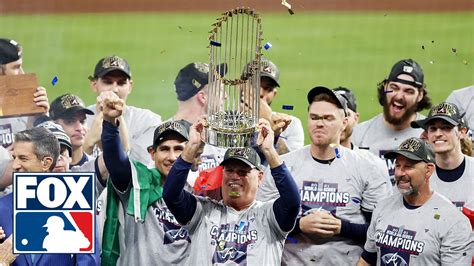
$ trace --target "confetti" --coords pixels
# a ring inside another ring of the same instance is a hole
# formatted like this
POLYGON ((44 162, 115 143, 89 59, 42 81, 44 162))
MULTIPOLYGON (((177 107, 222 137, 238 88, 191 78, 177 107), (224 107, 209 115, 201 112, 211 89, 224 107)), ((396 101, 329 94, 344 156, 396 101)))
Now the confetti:
POLYGON ((428 63, 433 64, 434 64, 434 60, 432 60, 428 63))
POLYGON ((440 219, 440 214, 435 214, 434 217, 437 221, 438 220, 440 219))
POLYGON ((52 86, 55 86, 58 81, 58 77, 56 75, 52 80, 51 82, 52 86))
POLYGON ((266 42, 264 46, 265 50, 266 50, 270 49, 272 46, 273 45, 269 42, 267 42, 267 44, 266 42))
POLYGON ((310 261, 315 262, 316 261, 316 257, 314 256, 312 256, 310 260, 310 261))
POLYGON ((294 106, 292 105, 283 105, 282 108, 284 110, 293 110, 294 108, 294 106))
POLYGON ((431 43, 434 43, 436 41, 432 40, 431 43))
POLYGON ((468 61, 465 59, 464 58, 463 63, 464 65, 468 65, 468 61))
POLYGON ((234 191, 230 191, 228 195, 231 197, 238 197, 241 195, 239 193, 234 191))
POLYGON ((451 48, 452 52, 455 53, 457 52, 457 49, 455 48, 451 48))
POLYGON ((213 47, 214 46, 221 47, 221 43, 211 40, 210 43, 213 47))
POLYGON ((182 27, 180 26, 178 26, 178 29, 182 30, 182 27))
POLYGON ((203 189, 207 188, 207 186, 201 186, 201 189, 203 189))
POLYGON ((293 15, 294 13, 291 8, 291 4, 287 3, 286 0, 282 0, 281 4, 286 7, 288 8, 288 13, 289 11, 290 15, 293 15))
POLYGON ((331 143, 330 146, 331 147, 335 149, 336 158, 341 158, 341 155, 338 148, 338 145, 334 143, 331 143))
POLYGON ((240 221, 239 227, 239 231, 243 231, 246 224, 245 221, 240 221))
POLYGON ((287 242, 288 241, 293 244, 299 243, 298 242, 298 240, 292 237, 288 236, 287 238, 287 242))
POLYGON ((423 44, 421 47, 424 51, 425 48, 423 44))

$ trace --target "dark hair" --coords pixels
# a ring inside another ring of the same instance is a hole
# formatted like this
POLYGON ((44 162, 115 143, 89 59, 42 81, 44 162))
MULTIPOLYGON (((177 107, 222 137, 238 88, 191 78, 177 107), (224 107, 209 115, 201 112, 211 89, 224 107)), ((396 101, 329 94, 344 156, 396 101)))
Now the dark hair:
POLYGON ((19 142, 22 141, 26 142, 30 142, 34 144, 34 152, 37 158, 41 160, 47 156, 51 156, 53 158, 53 162, 49 170, 53 170, 55 166, 60 153, 60 146, 58 140, 54 134, 46 128, 40 127, 35 127, 16 133, 15 134, 15 142, 19 142))
MULTIPOLYGON (((417 89, 422 93, 423 93, 423 97, 419 103, 418 103, 416 108, 415 111, 417 112, 422 111, 422 110, 431 108, 432 104, 431 99, 428 95, 428 91, 426 89, 426 84, 422 84, 424 85, 420 88, 417 89)), ((385 86, 389 81, 385 79, 386 80, 384 80, 377 84, 377 94, 380 105, 384 106, 386 102, 386 99, 385 86)))

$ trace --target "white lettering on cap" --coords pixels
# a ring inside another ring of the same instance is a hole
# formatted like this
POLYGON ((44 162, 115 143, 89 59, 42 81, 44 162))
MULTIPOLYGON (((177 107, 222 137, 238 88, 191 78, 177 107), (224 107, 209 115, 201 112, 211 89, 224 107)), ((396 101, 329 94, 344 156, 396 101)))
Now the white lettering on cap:
POLYGON ((413 67, 409 66, 404 66, 403 69, 403 71, 407 73, 411 73, 413 71, 413 67))

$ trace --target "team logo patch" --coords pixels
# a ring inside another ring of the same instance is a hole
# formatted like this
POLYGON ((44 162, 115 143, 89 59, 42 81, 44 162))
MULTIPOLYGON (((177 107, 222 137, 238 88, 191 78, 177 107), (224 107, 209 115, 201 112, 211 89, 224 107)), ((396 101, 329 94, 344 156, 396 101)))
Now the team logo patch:
POLYGON ((392 185, 396 184, 395 183, 394 175, 395 171, 395 159, 391 159, 387 158, 384 157, 385 154, 391 151, 392 150, 380 150, 379 153, 379 157, 385 161, 386 163, 386 164, 392 185))
POLYGON ((403 66, 403 72, 410 73, 412 73, 413 69, 413 67, 411 66, 403 66))
POLYGON ((419 150, 421 146, 421 144, 418 139, 410 138, 401 143, 399 147, 399 150, 403 151, 415 152, 419 150))
POLYGON ((451 116, 457 115, 457 112, 455 108, 452 104, 446 103, 442 103, 438 105, 437 104, 436 108, 432 108, 431 112, 430 112, 429 116, 439 115, 443 115, 453 117, 451 116))
POLYGON ((94 183, 94 173, 14 173, 14 210, 13 237, 14 253, 94 253, 95 224, 94 205, 95 196, 94 183))

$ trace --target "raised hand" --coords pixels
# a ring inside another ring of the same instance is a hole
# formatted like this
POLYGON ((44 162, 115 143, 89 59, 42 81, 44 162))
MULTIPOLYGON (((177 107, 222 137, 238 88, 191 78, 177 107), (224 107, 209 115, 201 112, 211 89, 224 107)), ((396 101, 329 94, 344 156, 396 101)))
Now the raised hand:
POLYGON ((102 110, 104 120, 115 124, 115 120, 122 115, 125 105, 125 104, 124 100, 120 99, 116 94, 111 91, 103 91, 97 98, 97 102, 100 106, 102 110))

